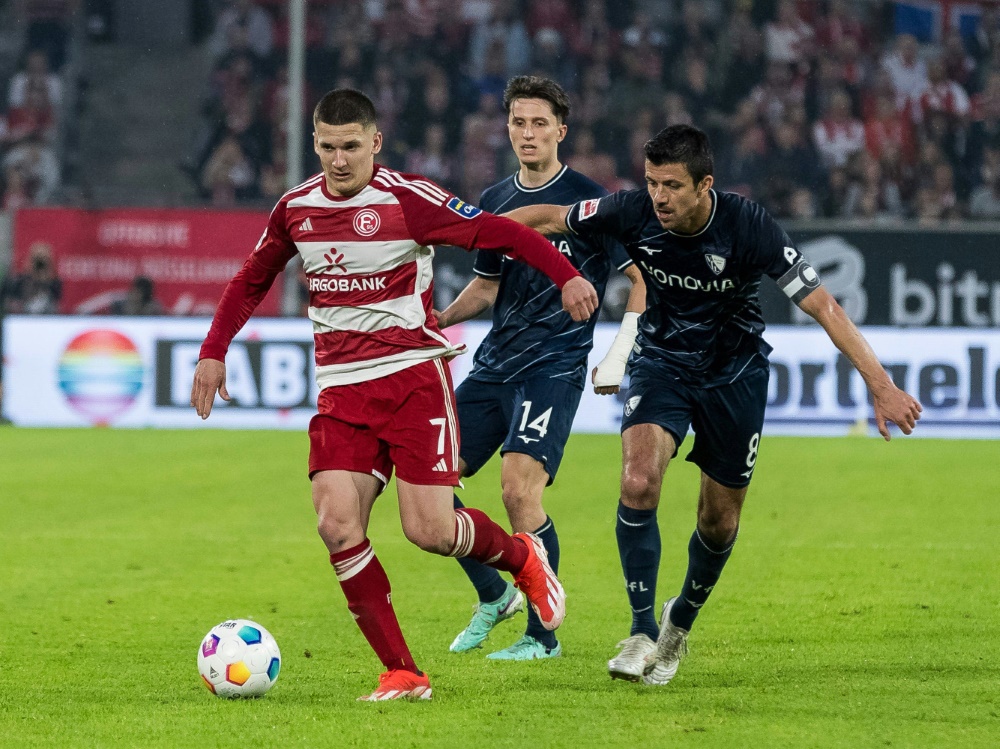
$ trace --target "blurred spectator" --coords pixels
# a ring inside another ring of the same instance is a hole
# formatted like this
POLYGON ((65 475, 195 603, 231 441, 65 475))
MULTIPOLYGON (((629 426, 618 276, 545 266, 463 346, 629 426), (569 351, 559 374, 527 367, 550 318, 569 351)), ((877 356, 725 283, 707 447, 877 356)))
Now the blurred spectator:
POLYGON ((836 218, 842 216, 849 186, 848 174, 845 167, 834 167, 827 172, 827 180, 820 197, 819 210, 822 216, 826 218, 836 218))
POLYGON ((67 52, 70 36, 71 19, 80 6, 79 0, 18 0, 16 10, 17 17, 28 24, 25 42, 25 48, 29 50, 41 50, 47 55, 49 68, 54 71, 61 70, 66 60, 67 52))
POLYGON ((876 98, 872 114, 865 119, 864 125, 866 149, 877 159, 881 159, 888 149, 896 149, 904 161, 912 164, 915 158, 916 148, 912 122, 910 118, 901 114, 897 108, 894 94, 888 93, 876 98))
POLYGON ((851 101, 845 90, 840 90, 831 95, 828 106, 822 119, 815 124, 813 131, 814 143, 823 163, 827 168, 844 166, 850 157, 865 148, 865 131, 862 122, 851 114, 851 101))
POLYGON ((846 218, 865 219, 877 222, 903 218, 904 209, 899 185, 884 175, 879 160, 866 152, 860 152, 854 161, 853 170, 853 178, 848 188, 841 214, 846 218))
POLYGON ((217 18, 214 32, 208 44, 210 52, 215 59, 220 59, 234 50, 231 45, 235 34, 245 39, 246 46, 261 60, 267 59, 271 53, 273 42, 273 19, 267 11, 255 4, 254 0, 230 0, 227 6, 217 18))
POLYGON ((28 185, 28 189, 34 203, 44 203, 50 198, 61 181, 60 166, 54 150, 37 135, 30 135, 9 149, 3 159, 3 167, 6 173, 12 166, 21 172, 28 185))
POLYGON ((730 34, 719 46, 725 51, 718 57, 717 66, 728 58, 728 63, 721 69, 717 67, 722 82, 719 88, 719 106, 725 112, 733 112, 738 104, 763 78, 763 42, 761 32, 750 23, 749 13, 742 15, 737 15, 729 29, 730 34), (729 46, 733 47, 731 57, 726 54, 729 46))
POLYGON ((1000 219, 1000 145, 990 145, 984 149, 982 163, 978 176, 980 184, 972 190, 969 202, 969 216, 976 219, 1000 219))
POLYGON ((816 41, 824 50, 833 51, 839 48, 844 41, 851 41, 859 52, 866 50, 868 45, 868 34, 856 14, 856 10, 848 0, 830 0, 827 12, 816 24, 816 41))
POLYGON ((974 58, 967 52, 964 40, 960 32, 956 29, 952 29, 945 36, 941 58, 946 70, 946 77, 958 83, 966 92, 970 91, 973 83, 976 66, 974 58))
POLYGON ((114 300, 110 305, 110 313, 114 315, 143 316, 152 316, 164 314, 164 310, 154 294, 154 282, 146 276, 139 276, 134 279, 128 290, 124 299, 114 300))
POLYGON ((813 29, 800 15, 795 0, 780 0, 777 7, 776 18, 765 25, 766 55, 769 62, 780 63, 795 67, 804 73, 805 67, 812 56, 812 49, 815 33, 813 29))
POLYGON ((767 152, 767 157, 761 172, 761 189, 757 197, 778 217, 789 217, 794 215, 796 209, 793 204, 796 194, 803 190, 808 191, 819 187, 821 178, 817 157, 800 127, 789 121, 782 121, 773 131, 773 142, 767 152))
POLYGON ((750 92, 749 97, 755 104, 757 115, 763 123, 773 126, 784 118, 789 105, 804 101, 804 90, 801 80, 796 81, 790 66, 786 63, 773 61, 767 64, 765 79, 750 92))
POLYGON ((531 54, 531 42, 517 0, 493 0, 491 13, 489 19, 476 24, 472 32, 469 47, 469 73, 474 78, 482 77, 487 59, 487 51, 495 40, 501 41, 505 52, 505 75, 509 78, 527 72, 531 54))
POLYGON ((888 73, 897 96, 897 105, 902 108, 917 100, 929 84, 927 66, 919 56, 919 45, 916 38, 910 34, 900 34, 895 40, 894 50, 883 57, 882 66, 888 73))
MULTIPOLYGON (((714 54, 716 46, 716 31, 708 14, 709 4, 706 0, 682 0, 680 18, 673 22, 667 48, 670 52, 670 60, 682 59, 691 54, 708 58, 714 54)), ((669 70, 663 71, 669 75, 669 70)))
POLYGON ((57 132, 55 114, 48 100, 45 88, 37 85, 30 85, 24 95, 21 104, 12 107, 8 110, 6 118, 6 132, 1 140, 13 144, 28 138, 36 138, 45 142, 53 143, 57 132))
POLYGON ((943 58, 939 57, 930 61, 927 66, 928 78, 928 85, 921 93, 918 100, 918 112, 921 118, 925 118, 930 112, 940 112, 947 116, 950 126, 955 128, 964 126, 965 120, 969 113, 970 105, 969 97, 961 85, 947 77, 947 70, 943 58))
POLYGON ((201 184, 214 206, 232 206, 238 201, 258 197, 257 171, 253 162, 244 150, 236 134, 231 133, 226 135, 211 153, 201 173, 201 184))
POLYGON ((572 85, 576 75, 576 69, 571 56, 564 53, 564 42, 563 35, 554 28, 546 27, 540 29, 535 33, 531 63, 531 73, 537 75, 555 80, 565 88, 572 89, 572 85))
POLYGON ((444 127, 439 123, 433 123, 426 128, 422 147, 412 149, 407 156, 405 172, 420 174, 446 187, 456 186, 457 169, 453 157, 446 152, 446 137, 444 127))
POLYGON ((929 180, 922 183, 916 194, 916 216, 919 225, 926 226, 945 221, 951 221, 961 218, 961 211, 954 183, 954 172, 950 164, 942 161, 934 166, 929 180))
POLYGON ((11 79, 8 96, 8 107, 20 107, 25 105, 29 90, 41 88, 44 92, 46 100, 51 107, 58 108, 62 99, 62 82, 59 76, 50 72, 48 58, 44 51, 38 50, 29 50, 26 56, 22 70, 18 71, 11 79))
POLYGON ((62 291, 62 284, 57 276, 50 246, 43 243, 36 243, 29 249, 29 255, 22 273, 8 276, 0 289, 0 298, 3 312, 9 314, 57 314, 62 291))
POLYGON ((11 165, 4 168, 3 180, 2 203, 0 203, 0 211, 12 213, 17 210, 31 205, 33 201, 33 191, 30 182, 22 169, 16 165, 11 165))

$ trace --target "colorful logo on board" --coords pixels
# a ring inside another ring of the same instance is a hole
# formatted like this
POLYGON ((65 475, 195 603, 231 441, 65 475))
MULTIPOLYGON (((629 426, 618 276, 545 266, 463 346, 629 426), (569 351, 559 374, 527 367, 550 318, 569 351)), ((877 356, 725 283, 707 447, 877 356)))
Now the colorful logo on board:
POLYGON ((72 339, 59 360, 58 369, 59 385, 70 406, 93 424, 100 426, 108 425, 132 406, 143 384, 143 363, 135 344, 126 336, 114 330, 89 330, 72 339))

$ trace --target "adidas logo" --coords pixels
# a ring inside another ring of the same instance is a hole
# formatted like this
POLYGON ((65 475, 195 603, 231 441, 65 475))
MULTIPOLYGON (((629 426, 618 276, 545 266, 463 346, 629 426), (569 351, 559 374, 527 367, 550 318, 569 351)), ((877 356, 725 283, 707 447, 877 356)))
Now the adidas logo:
POLYGON ((299 226, 299 230, 304 232, 307 231, 312 231, 313 227, 311 223, 311 218, 307 217, 299 226))
POLYGON ((433 468, 432 470, 438 472, 447 472, 448 470, 447 466, 443 458, 438 461, 438 462, 433 468))

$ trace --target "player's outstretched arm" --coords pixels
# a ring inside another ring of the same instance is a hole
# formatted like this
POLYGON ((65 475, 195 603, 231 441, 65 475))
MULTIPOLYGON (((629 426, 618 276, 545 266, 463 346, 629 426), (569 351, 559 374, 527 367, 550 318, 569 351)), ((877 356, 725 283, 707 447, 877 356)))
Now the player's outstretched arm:
POLYGON ((798 302, 798 306, 820 324, 837 347, 852 363, 861 375, 873 397, 875 420, 880 433, 887 442, 891 439, 886 421, 896 424, 904 434, 911 434, 923 409, 917 400, 897 387, 883 367, 869 344, 832 295, 821 285, 798 302))
POLYGON ((231 399, 226 388, 226 367, 224 362, 208 358, 203 358, 197 364, 194 376, 191 398, 191 404, 202 419, 207 419, 212 409, 216 392, 227 402, 231 399))
POLYGON ((620 329, 606 355, 592 373, 592 381, 595 392, 600 395, 609 395, 618 393, 625 373, 628 358, 633 348, 637 332, 639 316, 646 308, 646 288, 640 272, 634 264, 623 270, 632 284, 625 312, 620 329))
POLYGON ((502 215, 536 230, 543 235, 556 234, 563 234, 569 231, 566 220, 570 206, 561 206, 546 204, 538 204, 519 208, 502 215))
POLYGON ((476 276, 470 282, 447 308, 442 312, 434 311, 439 327, 442 329, 474 318, 494 304, 498 294, 500 280, 476 276))

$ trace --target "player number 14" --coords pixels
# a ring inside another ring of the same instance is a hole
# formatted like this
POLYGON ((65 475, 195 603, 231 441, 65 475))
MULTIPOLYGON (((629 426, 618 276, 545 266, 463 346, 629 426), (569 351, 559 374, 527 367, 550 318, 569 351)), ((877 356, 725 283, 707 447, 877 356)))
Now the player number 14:
POLYGON ((523 401, 524 413, 520 424, 519 431, 523 432, 528 428, 535 429, 538 433, 540 438, 544 438, 547 432, 548 424, 552 414, 553 407, 550 407, 539 416, 529 423, 528 423, 530 411, 532 405, 531 401, 523 401))

